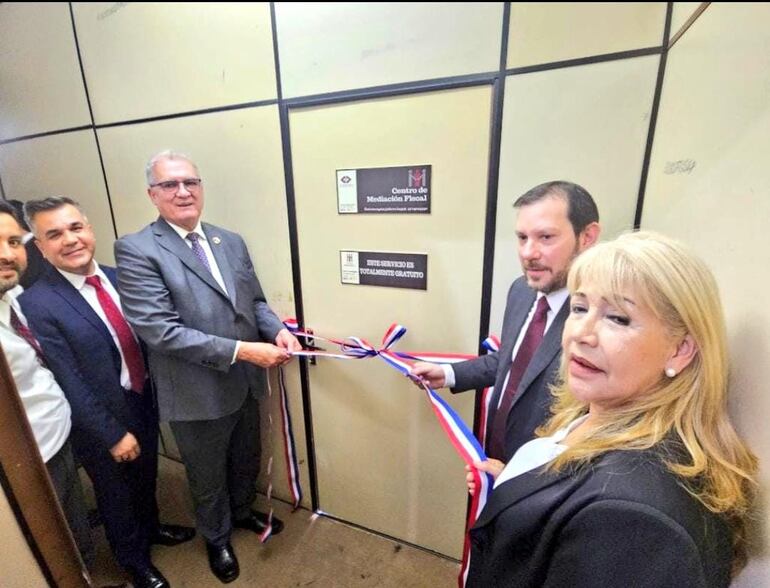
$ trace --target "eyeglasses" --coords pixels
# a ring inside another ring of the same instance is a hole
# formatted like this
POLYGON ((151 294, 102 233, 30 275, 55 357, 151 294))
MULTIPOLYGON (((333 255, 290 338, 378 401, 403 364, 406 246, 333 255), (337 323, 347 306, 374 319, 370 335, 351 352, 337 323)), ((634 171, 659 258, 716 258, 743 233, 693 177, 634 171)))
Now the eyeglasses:
POLYGON ((197 189, 201 186, 202 180, 199 178, 188 178, 183 180, 171 180, 155 183, 157 184, 151 184, 150 187, 160 187, 165 192, 169 193, 176 192, 178 189, 179 184, 182 184, 186 190, 193 191, 197 189))

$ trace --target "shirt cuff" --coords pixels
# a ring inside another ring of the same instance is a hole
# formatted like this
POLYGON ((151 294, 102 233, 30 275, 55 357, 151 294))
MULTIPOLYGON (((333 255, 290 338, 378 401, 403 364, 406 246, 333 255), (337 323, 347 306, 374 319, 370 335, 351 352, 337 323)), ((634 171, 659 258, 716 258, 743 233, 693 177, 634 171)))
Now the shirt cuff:
POLYGON ((241 341, 237 341, 236 344, 231 363, 231 365, 235 364, 237 359, 238 354, 241 343, 241 341))
POLYGON ((445 378, 445 387, 452 388, 455 386, 455 376, 453 368, 450 364, 440 364, 444 372, 445 378))

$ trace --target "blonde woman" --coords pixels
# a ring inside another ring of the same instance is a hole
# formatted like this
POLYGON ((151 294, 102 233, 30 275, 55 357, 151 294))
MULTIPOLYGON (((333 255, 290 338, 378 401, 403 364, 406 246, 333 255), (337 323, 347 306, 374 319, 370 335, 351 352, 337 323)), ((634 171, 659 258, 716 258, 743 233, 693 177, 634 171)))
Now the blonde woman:
POLYGON ((540 430, 541 437, 523 446, 508 464, 476 464, 496 477, 495 489, 471 534, 473 547, 468 586, 565 587, 727 587, 746 559, 744 542, 747 512, 755 484, 756 458, 737 436, 726 412, 727 354, 723 316, 714 279, 703 263, 675 242, 658 235, 640 232, 624 236, 586 251, 575 262, 569 274, 570 312, 563 334, 562 382, 556 390, 552 419, 540 430))

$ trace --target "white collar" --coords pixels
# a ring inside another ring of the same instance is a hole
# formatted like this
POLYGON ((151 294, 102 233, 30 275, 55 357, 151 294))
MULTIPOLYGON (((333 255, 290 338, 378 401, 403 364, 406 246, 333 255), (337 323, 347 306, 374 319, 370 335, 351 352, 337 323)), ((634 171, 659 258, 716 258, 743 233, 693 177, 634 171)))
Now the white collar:
POLYGON ((203 241, 207 240, 205 234, 202 229, 202 225, 200 219, 197 223, 193 230, 189 231, 167 220, 166 221, 170 226, 184 241, 190 233, 196 233, 203 241))
POLYGON ((551 438, 554 442, 559 443, 574 429, 588 418, 588 413, 574 420, 565 427, 557 431, 553 434, 551 438))
POLYGON ((12 306, 18 315, 20 310, 17 300, 17 297, 23 293, 24 289, 21 285, 17 285, 4 293, 0 299, 3 304, 0 304, 0 320, 6 325, 10 325, 10 309, 12 306))
POLYGON ((106 280, 106 277, 100 269, 96 260, 93 260, 94 266, 94 271, 87 276, 73 273, 56 267, 57 271, 79 291, 85 286, 86 278, 94 275, 99 276, 102 281, 106 280))
POLYGON ((558 313, 569 296, 569 292, 566 286, 555 291, 545 294, 538 292, 536 299, 537 300, 544 296, 547 298, 549 309, 557 313, 558 313))

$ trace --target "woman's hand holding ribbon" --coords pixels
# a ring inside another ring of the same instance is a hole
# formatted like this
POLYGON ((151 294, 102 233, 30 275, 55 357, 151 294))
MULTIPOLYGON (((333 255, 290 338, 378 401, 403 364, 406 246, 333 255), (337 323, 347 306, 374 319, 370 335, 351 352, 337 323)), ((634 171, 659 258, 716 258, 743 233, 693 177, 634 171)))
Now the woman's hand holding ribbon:
POLYGON ((476 490, 476 485, 473 470, 474 469, 490 474, 496 480, 505 467, 504 463, 496 459, 489 458, 485 461, 474 461, 473 467, 466 465, 465 467, 466 473, 466 480, 469 494, 473 496, 476 490))

